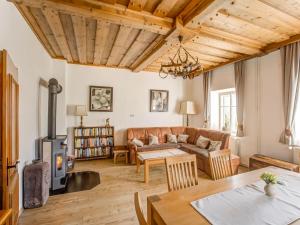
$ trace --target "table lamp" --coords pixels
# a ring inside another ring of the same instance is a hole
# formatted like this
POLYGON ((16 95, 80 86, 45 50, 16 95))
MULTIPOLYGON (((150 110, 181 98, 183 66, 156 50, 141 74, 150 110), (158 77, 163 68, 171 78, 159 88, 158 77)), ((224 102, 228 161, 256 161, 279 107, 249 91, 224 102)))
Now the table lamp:
POLYGON ((191 115, 196 114, 195 105, 193 101, 183 101, 182 103, 181 101, 180 110, 180 114, 186 115, 187 119, 187 126, 189 126, 189 115, 191 115))
POLYGON ((84 105, 78 105, 76 106, 76 110, 75 114, 76 116, 80 116, 81 121, 80 123, 80 127, 83 127, 83 116, 87 116, 88 115, 87 113, 86 106, 84 105))

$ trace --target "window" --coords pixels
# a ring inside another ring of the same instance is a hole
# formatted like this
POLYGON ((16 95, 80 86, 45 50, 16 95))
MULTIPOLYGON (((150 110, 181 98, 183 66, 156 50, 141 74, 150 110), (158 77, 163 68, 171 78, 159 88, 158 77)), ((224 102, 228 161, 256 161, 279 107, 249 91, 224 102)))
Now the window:
POLYGON ((211 94, 211 128, 220 130, 232 133, 235 133, 237 129, 236 107, 236 98, 235 89, 226 89, 224 90, 212 91, 211 94))
POLYGON ((229 92, 220 93, 219 96, 219 129, 223 131, 237 132, 236 131, 237 126, 236 111, 236 96, 234 91, 229 92))

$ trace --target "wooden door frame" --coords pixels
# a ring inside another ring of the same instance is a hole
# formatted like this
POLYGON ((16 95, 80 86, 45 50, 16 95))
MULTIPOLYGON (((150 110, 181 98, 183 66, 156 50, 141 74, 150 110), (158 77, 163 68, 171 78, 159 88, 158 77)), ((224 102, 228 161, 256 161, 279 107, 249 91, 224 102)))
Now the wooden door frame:
POLYGON ((2 189, 1 209, 8 209, 12 208, 16 209, 12 211, 14 219, 8 224, 17 224, 20 212, 19 207, 19 199, 20 195, 19 184, 19 175, 17 167, 13 170, 8 168, 9 166, 16 165, 19 159, 19 97, 18 72, 17 68, 13 63, 6 50, 2 50, 0 53, 0 85, 2 90, 0 92, 0 103, 2 107, 0 111, 1 122, 0 123, 0 133, 1 137, 0 141, 1 167, 2 171, 0 172, 2 189), (13 158, 12 156, 13 146, 15 151, 15 157, 13 158), (16 199, 12 197, 14 193, 18 194, 16 199), (14 116, 15 121, 11 119, 14 116), (12 136, 14 131, 15 136, 12 136), (12 143, 14 140, 14 146, 12 143), (14 91, 14 94, 11 92, 14 91))

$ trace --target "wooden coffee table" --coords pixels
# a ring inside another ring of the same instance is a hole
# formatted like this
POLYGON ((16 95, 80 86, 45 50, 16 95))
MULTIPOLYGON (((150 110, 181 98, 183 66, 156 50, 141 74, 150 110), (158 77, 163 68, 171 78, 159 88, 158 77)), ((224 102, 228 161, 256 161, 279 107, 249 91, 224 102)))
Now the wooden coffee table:
POLYGON ((150 166, 162 164, 165 164, 165 158, 170 157, 172 157, 182 155, 184 155, 189 154, 179 149, 167 149, 163 150, 152 151, 142 152, 137 152, 137 158, 136 156, 137 162, 136 161, 137 169, 137 173, 141 172, 140 171, 140 167, 141 163, 144 163, 144 182, 147 183, 149 182, 149 172, 150 166))

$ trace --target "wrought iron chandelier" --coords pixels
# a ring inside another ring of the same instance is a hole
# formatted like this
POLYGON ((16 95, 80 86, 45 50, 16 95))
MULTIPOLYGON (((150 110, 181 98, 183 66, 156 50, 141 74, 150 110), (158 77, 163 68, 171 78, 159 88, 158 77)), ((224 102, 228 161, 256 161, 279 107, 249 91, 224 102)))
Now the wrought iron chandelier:
POLYGON ((170 62, 166 64, 161 63, 161 67, 159 72, 159 76, 164 79, 170 75, 171 76, 175 79, 178 77, 182 77, 184 79, 188 79, 186 78, 192 79, 203 70, 202 66, 199 62, 198 57, 194 57, 183 47, 182 42, 182 36, 178 36, 180 45, 176 53, 173 57, 174 58, 169 58, 170 62))

